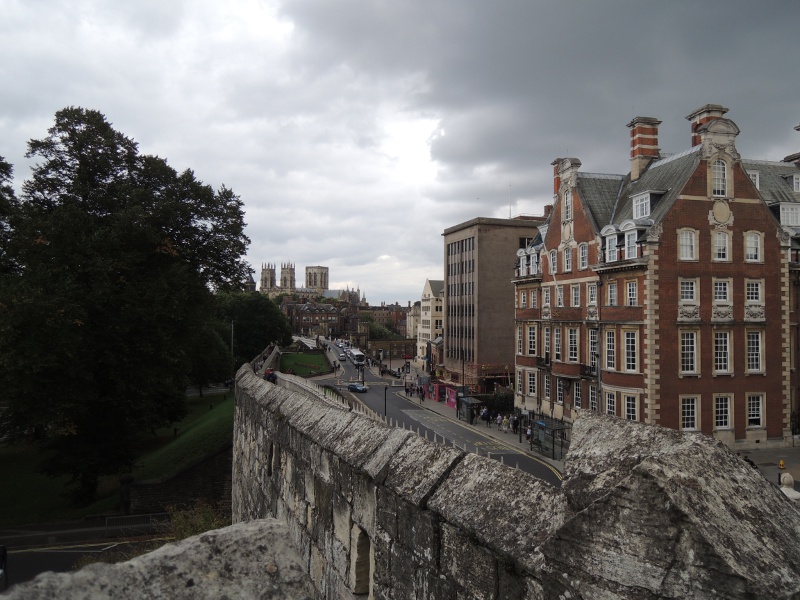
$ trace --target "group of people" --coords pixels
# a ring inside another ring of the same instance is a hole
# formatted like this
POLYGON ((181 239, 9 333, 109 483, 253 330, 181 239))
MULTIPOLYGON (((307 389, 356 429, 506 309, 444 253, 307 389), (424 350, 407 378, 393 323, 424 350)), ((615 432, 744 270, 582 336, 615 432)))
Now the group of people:
MULTIPOLYGON (((518 434, 521 426, 519 417, 515 415, 504 415, 496 411, 490 411, 487 407, 483 407, 479 414, 480 419, 486 422, 487 426, 496 425, 498 430, 507 433, 510 431, 514 434, 518 434)), ((525 430, 526 440, 530 441, 532 434, 532 428, 529 422, 525 430)))
POLYGON ((406 396, 411 396, 415 395, 419 398, 421 402, 425 400, 426 394, 426 387, 412 382, 407 382, 405 386, 405 392, 406 396))
POLYGON ((480 419, 487 422, 487 427, 494 423, 499 431, 506 433, 510 431, 514 434, 518 434, 520 423, 519 418, 515 415, 504 415, 496 411, 489 411, 488 407, 483 407, 480 413, 480 419))

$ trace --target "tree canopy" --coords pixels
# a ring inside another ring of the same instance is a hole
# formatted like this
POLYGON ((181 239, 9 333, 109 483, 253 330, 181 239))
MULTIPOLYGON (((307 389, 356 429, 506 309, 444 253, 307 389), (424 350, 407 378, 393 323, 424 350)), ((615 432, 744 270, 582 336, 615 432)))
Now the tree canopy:
POLYGON ((0 434, 10 441, 32 437, 44 448, 43 470, 52 475, 69 474, 82 501, 92 499, 100 476, 131 469, 140 436, 184 417, 186 384, 198 374, 228 368, 226 348, 216 320, 213 292, 237 289, 252 271, 243 259, 249 241, 244 232, 243 204, 238 196, 224 186, 216 190, 198 180, 190 169, 178 174, 163 158, 139 154, 136 142, 114 129, 102 113, 72 106, 58 112, 46 138, 29 141, 27 157, 39 160, 17 199, 10 188, 11 168, 0 158, 0 381, 7 404, 0 421, 0 434))
POLYGON ((253 359, 271 343, 287 346, 292 343, 292 329, 288 320, 275 303, 264 295, 256 292, 227 292, 216 294, 219 320, 229 327, 228 332, 233 342, 233 369, 253 359))

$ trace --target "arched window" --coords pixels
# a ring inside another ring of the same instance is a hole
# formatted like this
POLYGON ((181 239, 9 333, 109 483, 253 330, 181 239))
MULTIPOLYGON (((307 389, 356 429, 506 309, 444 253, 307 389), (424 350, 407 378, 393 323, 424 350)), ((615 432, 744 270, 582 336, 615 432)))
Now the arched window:
POLYGON ((727 197, 727 184, 726 163, 721 160, 714 160, 712 167, 712 196, 727 197))
POLYGON ((683 229, 678 231, 678 260, 697 260, 697 236, 695 231, 690 229, 683 229))
POLYGON ((551 250, 550 253, 550 273, 553 274, 557 273, 557 254, 556 250, 551 250))
POLYGON ((746 262, 763 262, 762 235, 760 232, 751 231, 745 233, 744 240, 744 256, 746 262))
POLYGON ((572 194, 570 190, 567 190, 564 194, 564 211, 563 220, 566 221, 572 220, 573 216, 572 209, 572 194))

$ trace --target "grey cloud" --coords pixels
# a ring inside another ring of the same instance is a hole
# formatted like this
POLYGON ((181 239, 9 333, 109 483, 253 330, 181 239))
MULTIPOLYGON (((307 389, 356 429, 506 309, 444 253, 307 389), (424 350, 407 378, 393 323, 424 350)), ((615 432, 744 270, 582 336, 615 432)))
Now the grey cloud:
POLYGON ((359 285, 370 301, 405 302, 419 297, 425 278, 442 278, 442 230, 472 217, 539 214, 552 197, 552 161, 559 156, 576 156, 590 172, 626 172, 629 141, 626 123, 637 114, 661 118, 660 147, 673 153, 689 147, 689 125, 684 115, 707 102, 724 104, 741 129, 740 152, 751 158, 778 159, 799 149, 796 62, 800 49, 796 29, 800 8, 795 2, 730 0, 643 2, 639 0, 506 1, 450 0, 387 2, 355 0, 287 0, 281 3, 257 0, 109 3, 92 0, 61 1, 10 0, 0 27, 0 73, 6 85, 0 104, 0 154, 15 164, 18 185, 27 174, 23 156, 27 139, 44 136, 55 111, 70 104, 99 109, 146 152, 165 156, 176 169, 192 168, 205 183, 230 186, 245 201, 251 263, 293 261, 300 268, 321 263, 331 267, 331 280, 359 285), (404 170, 397 148, 388 148, 387 119, 430 122, 417 147, 437 169, 422 176, 404 170))

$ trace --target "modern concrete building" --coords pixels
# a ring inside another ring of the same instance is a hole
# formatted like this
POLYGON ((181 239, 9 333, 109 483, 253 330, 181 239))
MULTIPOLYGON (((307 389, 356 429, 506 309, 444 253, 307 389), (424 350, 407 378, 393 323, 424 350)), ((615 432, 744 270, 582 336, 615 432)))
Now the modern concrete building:
POLYGON ((470 387, 473 392, 492 391, 497 384, 510 385, 513 378, 514 362, 514 287, 508 276, 513 257, 518 250, 526 248, 537 235, 544 217, 520 217, 508 219, 488 218, 476 218, 444 230, 444 259, 445 271, 443 304, 444 310, 444 364, 435 366, 437 375, 445 381, 470 387))

